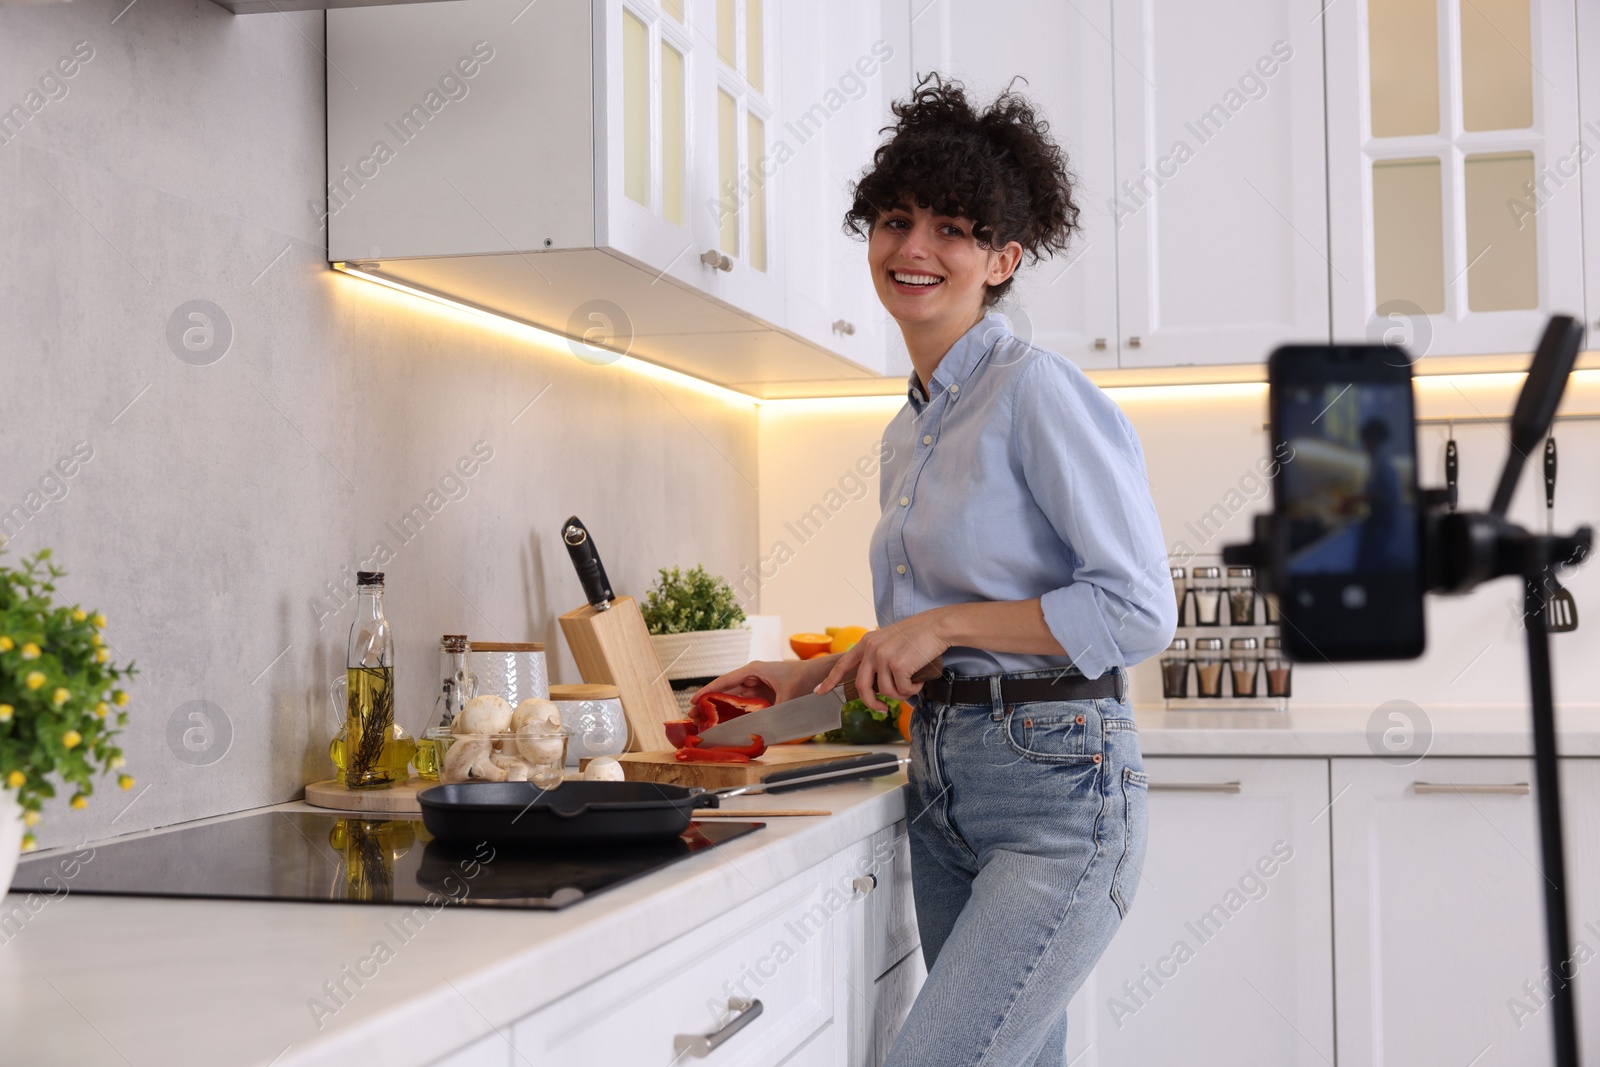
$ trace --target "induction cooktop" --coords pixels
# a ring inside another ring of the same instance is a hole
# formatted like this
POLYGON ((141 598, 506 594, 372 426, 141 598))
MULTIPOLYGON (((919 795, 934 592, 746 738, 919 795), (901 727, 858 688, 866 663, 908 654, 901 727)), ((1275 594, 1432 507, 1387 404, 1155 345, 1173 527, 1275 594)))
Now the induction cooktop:
POLYGON ((765 823, 728 820, 695 821, 678 837, 664 843, 615 845, 533 851, 486 844, 461 846, 433 839, 418 819, 271 811, 20 862, 11 890, 25 892, 316 902, 560 909, 761 828, 765 823))

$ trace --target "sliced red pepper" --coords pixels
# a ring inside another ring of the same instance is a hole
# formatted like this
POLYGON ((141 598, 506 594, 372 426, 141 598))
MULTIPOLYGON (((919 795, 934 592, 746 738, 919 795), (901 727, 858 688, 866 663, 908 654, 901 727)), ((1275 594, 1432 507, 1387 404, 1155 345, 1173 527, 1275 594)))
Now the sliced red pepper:
POLYGON ((711 762, 750 763, 751 757, 739 749, 721 748, 686 747, 677 751, 675 757, 680 762, 711 762))
POLYGON ((762 710, 771 706, 771 701, 761 696, 716 692, 704 694, 695 702, 697 706, 708 711, 713 718, 713 724, 727 721, 756 710, 762 710))
POLYGON ((668 741, 675 748, 682 748, 692 740, 698 742, 697 734, 699 727, 693 719, 683 719, 681 720, 667 720, 662 724, 668 741))
POLYGON ((694 732, 698 733, 708 729, 717 724, 717 713, 709 704, 697 701, 692 703, 687 712, 688 719, 694 726, 694 732))

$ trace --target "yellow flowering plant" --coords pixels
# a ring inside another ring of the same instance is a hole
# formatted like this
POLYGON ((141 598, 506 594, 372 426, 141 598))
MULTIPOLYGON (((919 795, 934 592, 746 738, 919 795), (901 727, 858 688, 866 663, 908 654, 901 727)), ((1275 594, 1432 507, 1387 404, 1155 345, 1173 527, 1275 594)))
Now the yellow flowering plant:
MULTIPOLYGON (((51 776, 74 789, 71 807, 83 808, 94 790, 94 778, 123 766, 123 753, 113 742, 126 722, 128 695, 120 685, 135 674, 135 666, 112 663, 100 632, 107 623, 103 615, 55 602, 55 581, 66 573, 50 562, 51 550, 43 549, 13 568, 0 565, 0 787, 14 791, 30 831, 23 838, 24 850, 36 844, 31 828, 37 824, 43 800, 57 795, 51 776)), ((132 787, 134 779, 123 773, 117 783, 123 790, 132 787)))

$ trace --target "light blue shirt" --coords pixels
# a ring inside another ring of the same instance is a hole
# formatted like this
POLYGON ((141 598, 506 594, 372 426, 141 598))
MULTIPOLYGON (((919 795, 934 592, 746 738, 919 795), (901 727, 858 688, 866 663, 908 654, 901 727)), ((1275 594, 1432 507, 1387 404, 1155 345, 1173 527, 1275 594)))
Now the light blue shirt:
POLYGON ((1046 623, 1067 656, 1025 655, 958 646, 945 651, 945 665, 961 676, 1076 667, 1088 678, 1147 659, 1170 644, 1176 625, 1176 603, 1161 529, 1147 482, 1143 453, 1135 431, 1122 411, 1069 360, 1016 338, 999 315, 990 315, 963 335, 938 364, 925 401, 913 373, 908 402, 886 428, 880 482, 881 514, 870 547, 877 620, 881 628, 933 607, 958 603, 1041 599, 1046 623))

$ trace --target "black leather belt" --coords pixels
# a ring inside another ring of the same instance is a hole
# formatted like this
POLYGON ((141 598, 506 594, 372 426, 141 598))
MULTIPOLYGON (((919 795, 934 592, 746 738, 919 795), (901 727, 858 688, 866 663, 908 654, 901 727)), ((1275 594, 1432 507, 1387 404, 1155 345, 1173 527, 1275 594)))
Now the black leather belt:
MULTIPOLYGON (((1113 668, 1092 681, 1075 672, 1032 678, 1000 678, 1000 695, 1004 704, 1110 698, 1121 699, 1124 692, 1123 673, 1113 668)), ((986 677, 963 677, 952 679, 942 676, 926 682, 920 694, 924 701, 944 704, 989 706, 992 702, 990 679, 986 677)))

